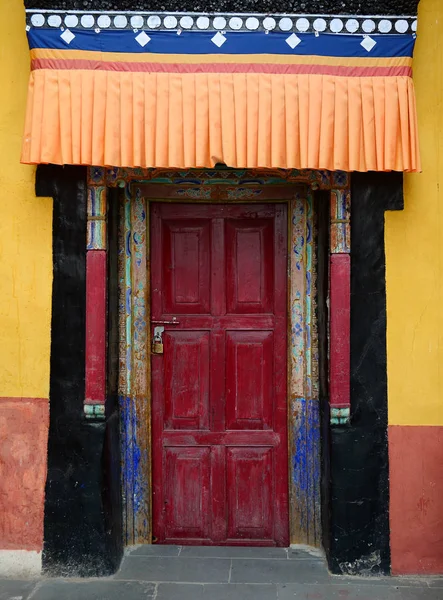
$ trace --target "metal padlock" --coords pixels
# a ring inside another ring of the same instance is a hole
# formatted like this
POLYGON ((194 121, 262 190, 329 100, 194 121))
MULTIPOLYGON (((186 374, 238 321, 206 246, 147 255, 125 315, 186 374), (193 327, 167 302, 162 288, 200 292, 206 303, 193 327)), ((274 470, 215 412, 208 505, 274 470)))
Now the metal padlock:
POLYGON ((164 350, 162 335, 164 328, 162 327, 155 327, 154 331, 154 335, 152 339, 152 343, 151 350, 153 354, 163 354, 164 350))

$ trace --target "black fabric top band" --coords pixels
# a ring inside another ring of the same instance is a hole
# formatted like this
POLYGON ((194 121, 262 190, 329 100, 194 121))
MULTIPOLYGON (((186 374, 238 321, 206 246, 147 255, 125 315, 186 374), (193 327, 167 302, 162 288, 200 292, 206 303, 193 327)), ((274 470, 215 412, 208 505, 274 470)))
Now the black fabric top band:
POLYGON ((203 0, 118 0, 55 0, 25 0, 25 7, 29 9, 53 10, 112 11, 166 11, 179 12, 184 11, 207 12, 231 12, 278 13, 293 13, 359 15, 408 15, 413 16, 417 14, 418 0, 203 0))

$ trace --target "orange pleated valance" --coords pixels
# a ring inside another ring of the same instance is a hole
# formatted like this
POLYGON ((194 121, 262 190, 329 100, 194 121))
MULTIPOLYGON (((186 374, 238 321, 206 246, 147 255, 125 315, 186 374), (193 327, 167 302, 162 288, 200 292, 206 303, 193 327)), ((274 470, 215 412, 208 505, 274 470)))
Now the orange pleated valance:
POLYGON ((75 38, 68 46, 49 30, 31 30, 30 40, 32 61, 22 158, 22 162, 133 167, 211 167, 220 162, 232 167, 268 167, 354 171, 420 171, 414 90, 411 74, 412 36, 385 36, 383 40, 374 38, 376 52, 370 52, 359 42, 354 49, 355 36, 342 36, 339 57, 329 39, 316 46, 318 54, 308 47, 301 53, 303 45, 315 44, 323 37, 338 40, 339 36, 315 36, 311 39, 296 36, 299 41, 292 50, 286 34, 260 33, 263 40, 239 39, 255 33, 232 34, 187 32, 167 38, 172 32, 144 33, 148 41, 133 52, 127 46, 134 36, 133 32, 72 32, 75 38), (117 41, 124 33, 132 34, 130 40, 117 41), (229 35, 238 36, 229 47, 229 35), (212 39, 220 34, 220 47, 212 39), (211 46, 206 53, 201 53, 206 44, 211 46))

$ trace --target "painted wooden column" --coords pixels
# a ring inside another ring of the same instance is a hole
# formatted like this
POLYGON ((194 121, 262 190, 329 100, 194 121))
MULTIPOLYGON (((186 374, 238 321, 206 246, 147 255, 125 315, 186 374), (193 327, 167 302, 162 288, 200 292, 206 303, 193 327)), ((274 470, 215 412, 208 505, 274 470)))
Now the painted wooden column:
MULTIPOLYGON (((149 341, 150 301, 148 293, 149 270, 149 212, 146 200, 133 186, 126 185, 120 202, 119 257, 119 320, 120 338, 119 361, 119 393, 122 446, 124 450, 122 458, 122 474, 123 510, 125 545, 131 545, 152 542, 151 514, 151 492, 150 387, 150 350, 149 341)), ((117 178, 119 172, 111 172, 113 180, 110 184, 120 187, 123 182, 117 178)))
POLYGON ((332 425, 348 424, 350 420, 350 274, 350 190, 331 190, 330 255, 330 379, 329 390, 331 411, 330 416, 332 425))
POLYGON ((107 202, 106 187, 100 179, 100 174, 105 172, 100 169, 91 169, 88 189, 87 212, 87 243, 86 266, 86 344, 85 395, 84 412, 87 419, 105 419, 106 383, 107 300, 107 229, 106 225, 107 209, 107 202))
POLYGON ((290 494, 290 532, 292 544, 302 544, 319 547, 321 543, 320 470, 320 410, 318 394, 318 359, 315 291, 315 219, 312 193, 310 189, 303 193, 297 193, 291 204, 290 277, 289 302, 290 306, 289 389, 289 444, 291 460, 289 488, 290 494))

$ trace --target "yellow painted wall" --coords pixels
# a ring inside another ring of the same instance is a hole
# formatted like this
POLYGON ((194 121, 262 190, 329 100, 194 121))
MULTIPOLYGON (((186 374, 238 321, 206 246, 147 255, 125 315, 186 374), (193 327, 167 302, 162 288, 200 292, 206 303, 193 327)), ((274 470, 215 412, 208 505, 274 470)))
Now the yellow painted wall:
POLYGON ((29 65, 29 54, 25 32, 25 18, 23 4, 20 0, 0 0, 0 5, 7 22, 0 37, 0 214, 0 397, 49 397, 50 324, 52 285, 52 199, 36 198, 34 194, 35 171, 33 167, 20 165, 20 148, 24 121, 29 65))
POLYGON ((420 143, 423 173, 405 175, 405 211, 386 214, 387 308, 388 312, 388 377, 389 421, 390 425, 443 425, 443 45, 443 0, 421 0, 419 7, 419 27, 414 62, 414 79, 416 88, 420 143))

